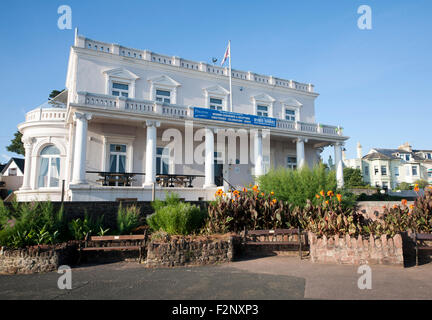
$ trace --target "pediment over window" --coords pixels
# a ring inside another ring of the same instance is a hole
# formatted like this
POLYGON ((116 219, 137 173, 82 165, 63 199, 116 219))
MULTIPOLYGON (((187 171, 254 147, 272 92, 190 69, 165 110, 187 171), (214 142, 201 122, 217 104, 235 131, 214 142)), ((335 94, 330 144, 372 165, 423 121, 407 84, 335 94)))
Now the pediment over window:
POLYGON ((174 80, 170 77, 166 75, 160 75, 162 76, 153 77, 148 79, 148 81, 155 85, 157 85, 169 87, 175 87, 182 86, 178 82, 174 80))
POLYGON ((256 101, 270 103, 274 103, 276 100, 274 98, 267 94, 264 93, 251 97, 256 101))
POLYGON ((204 89, 208 94, 211 94, 221 96, 225 96, 229 94, 229 91, 224 88, 223 87, 219 85, 215 85, 204 89))
POLYGON ((283 99, 282 103, 287 106, 296 107, 302 107, 302 104, 297 100, 293 98, 288 98, 284 100, 283 99))
POLYGON ((118 68, 114 69, 108 70, 103 71, 103 73, 110 77, 121 78, 119 79, 136 80, 140 78, 137 75, 130 71, 126 69, 122 68, 118 68))

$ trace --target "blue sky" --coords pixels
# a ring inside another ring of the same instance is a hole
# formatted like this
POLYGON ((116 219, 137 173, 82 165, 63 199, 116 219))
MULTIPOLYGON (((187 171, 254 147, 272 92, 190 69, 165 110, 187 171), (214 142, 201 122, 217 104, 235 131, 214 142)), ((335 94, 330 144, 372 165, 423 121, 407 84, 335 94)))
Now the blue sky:
MULTIPOLYGON (((316 101, 316 117, 318 122, 343 126, 345 134, 351 137, 346 146, 348 158, 355 156, 355 144, 360 140, 365 153, 372 147, 395 147, 407 141, 415 148, 432 149, 430 135, 432 108, 430 100, 432 67, 431 56, 432 2, 428 0, 404 1, 393 0, 287 1, 158 1, 136 0, 110 1, 106 0, 78 1, 67 0, 25 1, 16 0, 4 5, 0 13, 1 64, 0 91, 1 95, 0 162, 5 162, 10 154, 6 150, 18 123, 23 122, 25 113, 45 101, 51 89, 64 89, 69 49, 73 42, 73 30, 59 30, 57 8, 65 3, 72 8, 72 24, 86 37, 200 61, 210 61, 213 56, 222 58, 228 39, 232 41, 232 67, 313 84, 320 95, 316 101), (364 3, 372 8, 373 30, 360 30, 357 26, 357 8, 364 3)), ((332 151, 328 147, 324 154, 325 160, 332 151)))

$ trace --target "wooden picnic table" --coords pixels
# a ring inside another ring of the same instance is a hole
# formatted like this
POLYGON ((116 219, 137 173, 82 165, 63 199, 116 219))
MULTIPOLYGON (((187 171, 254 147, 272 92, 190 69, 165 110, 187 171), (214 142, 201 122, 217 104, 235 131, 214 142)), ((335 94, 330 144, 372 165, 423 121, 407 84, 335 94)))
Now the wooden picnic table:
POLYGON ((127 186, 131 186, 132 181, 136 181, 136 180, 132 178, 136 175, 142 175, 145 173, 131 173, 123 172, 125 173, 116 172, 112 172, 92 171, 87 171, 87 173, 95 173, 97 174, 102 178, 95 181, 102 183, 101 184, 104 186, 108 186, 111 184, 116 183, 121 184, 127 186))
POLYGON ((194 175, 174 174, 158 174, 156 177, 156 182, 163 187, 171 187, 180 186, 192 188, 193 187, 192 183, 195 178, 200 177, 205 177, 202 175, 194 175))

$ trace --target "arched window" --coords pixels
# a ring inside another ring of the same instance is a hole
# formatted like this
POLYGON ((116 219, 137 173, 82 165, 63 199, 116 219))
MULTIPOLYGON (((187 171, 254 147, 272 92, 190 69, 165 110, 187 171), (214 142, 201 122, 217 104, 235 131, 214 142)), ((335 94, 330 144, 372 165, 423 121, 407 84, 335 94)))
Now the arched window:
POLYGON ((40 155, 38 185, 39 188, 51 188, 59 186, 60 168, 60 152, 54 145, 50 145, 44 148, 40 153, 40 155))

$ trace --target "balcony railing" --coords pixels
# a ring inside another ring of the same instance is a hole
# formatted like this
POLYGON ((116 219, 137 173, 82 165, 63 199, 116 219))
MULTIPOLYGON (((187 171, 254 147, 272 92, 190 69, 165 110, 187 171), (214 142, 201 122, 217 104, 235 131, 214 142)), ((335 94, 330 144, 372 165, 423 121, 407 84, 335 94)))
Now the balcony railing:
MULTIPOLYGON (((109 109, 116 109, 145 114, 159 115, 166 117, 193 120, 193 111, 194 107, 190 106, 185 106, 173 104, 168 104, 159 102, 121 97, 117 97, 108 95, 89 93, 83 92, 79 92, 77 102, 81 104, 109 109)), ((337 136, 342 136, 342 128, 334 126, 294 121, 290 121, 282 119, 276 119, 276 128, 290 131, 337 136)))
MULTIPOLYGON (((149 61, 155 63, 175 66, 176 67, 223 76, 229 76, 229 69, 227 68, 216 66, 202 62, 197 62, 180 58, 181 57, 163 55, 146 50, 140 50, 124 47, 117 44, 113 44, 89 39, 81 36, 78 36, 75 41, 75 46, 108 54, 112 54, 135 59, 149 61)), ((243 71, 232 69, 232 77, 238 79, 255 82, 268 85, 292 89, 305 92, 312 93, 314 92, 314 86, 311 84, 302 83, 291 80, 282 79, 271 76, 261 75, 256 73, 243 71)))

